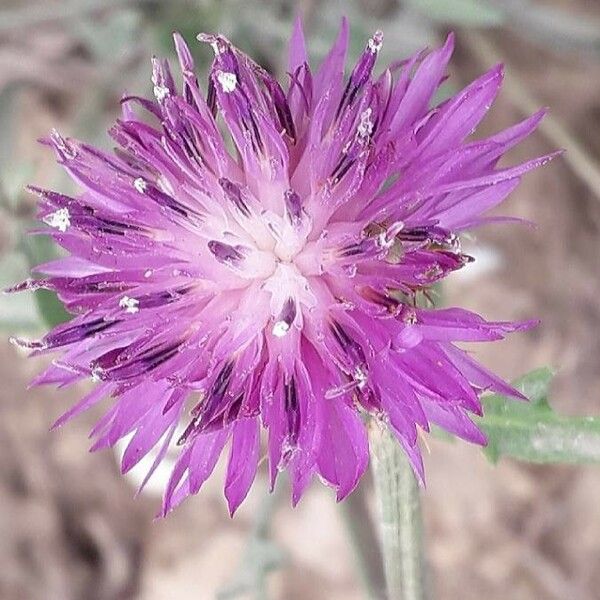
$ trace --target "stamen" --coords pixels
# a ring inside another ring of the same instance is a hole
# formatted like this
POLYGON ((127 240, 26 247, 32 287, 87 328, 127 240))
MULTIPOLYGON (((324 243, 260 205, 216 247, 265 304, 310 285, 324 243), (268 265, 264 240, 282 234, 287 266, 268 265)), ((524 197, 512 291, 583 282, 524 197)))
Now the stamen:
POLYGON ((220 178, 219 183, 226 196, 246 218, 250 218, 251 213, 247 204, 242 197, 242 193, 239 186, 226 178, 220 178))
POLYGON ((243 250, 245 249, 241 246, 233 246, 214 240, 208 242, 209 249, 218 261, 227 264, 234 265, 240 262, 244 257, 243 250))
POLYGON ((296 304, 293 298, 288 298, 285 303, 282 309, 278 319, 275 323, 272 329, 273 335, 280 338, 285 336, 289 331, 295 319, 297 310, 296 308, 296 304))
POLYGON ((266 75, 262 78, 264 83, 271 96, 280 124, 283 128, 291 140, 295 143, 296 139, 296 133, 295 126, 286 97, 281 87, 277 81, 266 75))
POLYGON ((51 132, 50 136, 57 150, 59 150, 63 157, 70 159, 74 159, 77 155, 77 152, 73 145, 66 140, 55 128, 51 132))
POLYGON ((372 242, 367 239, 342 247, 339 251, 339 258, 346 258, 359 255, 364 253, 368 251, 372 246, 372 242))
POLYGON ((224 53, 227 48, 226 40, 221 37, 206 33, 201 33, 197 35, 196 39, 201 42, 210 44, 216 57, 220 55, 220 54, 224 53))
POLYGON ((67 326, 66 328, 59 331, 52 331, 45 337, 45 346, 53 348, 71 344, 98 334, 110 328, 120 321, 109 321, 102 318, 98 318, 93 320, 74 325, 67 326))
POLYGON ((363 391, 366 386, 368 381, 368 377, 365 365, 357 365, 353 374, 351 380, 339 386, 328 389, 324 395, 326 399, 334 399, 356 390, 363 391))
POLYGON ((11 336, 8 340, 11 344, 19 348, 24 349, 28 349, 32 350, 37 349, 41 349, 45 347, 44 343, 40 341, 31 340, 27 340, 19 337, 11 336))
POLYGON ((3 294, 10 294, 25 291, 32 291, 48 287, 48 283, 47 280, 41 279, 33 279, 29 278, 17 284, 11 286, 3 290, 3 294))
POLYGON ((300 416, 298 408, 298 401, 297 390, 294 377, 287 383, 285 383, 284 394, 284 406, 287 417, 287 423, 288 435, 285 441, 284 460, 289 460, 297 446, 299 428, 300 426, 300 416))
POLYGON ((332 321, 331 330, 335 338, 351 361, 351 363, 360 365, 366 363, 366 358, 362 346, 351 337, 343 327, 341 324, 336 321, 332 321))
POLYGON ((43 218, 43 222, 53 228, 57 229, 64 234, 70 225, 70 214, 68 208, 61 208, 43 218))
POLYGON ((214 396, 220 399, 224 396, 230 383, 234 367, 234 361, 228 361, 223 367, 216 378, 211 389, 209 396, 214 396))
POLYGON ((294 225, 299 225, 302 219, 302 204, 299 196, 293 189, 287 189, 284 194, 284 200, 286 209, 286 213, 290 222, 294 225))
POLYGON ((404 222, 400 221, 397 221, 377 236, 377 242, 380 247, 388 249, 392 247, 399 232, 403 230, 405 226, 404 222))
POLYGON ((383 33, 381 30, 377 30, 373 36, 373 37, 369 39, 367 47, 371 53, 375 54, 379 52, 382 46, 383 42, 383 33))

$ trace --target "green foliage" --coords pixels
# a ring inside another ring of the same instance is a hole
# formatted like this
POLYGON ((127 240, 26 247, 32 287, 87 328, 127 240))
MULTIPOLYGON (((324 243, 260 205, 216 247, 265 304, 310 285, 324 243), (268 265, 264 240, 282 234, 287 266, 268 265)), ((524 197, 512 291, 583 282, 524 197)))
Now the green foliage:
POLYGON ((570 463, 574 464, 600 462, 600 417, 572 417, 559 415, 554 412, 547 401, 548 392, 553 374, 548 368, 543 368, 534 371, 514 382, 515 387, 529 398, 530 402, 521 402, 498 395, 490 395, 483 398, 485 416, 477 421, 488 436, 488 445, 484 452, 493 463, 503 456, 508 456, 529 462, 542 463, 570 463))
MULTIPOLYGON (((70 319, 71 315, 65 310, 61 302, 53 291, 41 289, 34 292, 35 301, 41 318, 44 324, 49 327, 53 327, 70 319)), ((35 236, 28 236, 24 239, 23 246, 24 253, 29 263, 30 268, 58 257, 57 247, 49 236, 35 236)))
MULTIPOLYGON (((0 294, 0 332, 5 333, 36 332, 40 331, 40 320, 37 306, 32 294, 22 294, 18 299, 13 295, 0 294)), ((7 252, 0 257, 0 288, 5 289, 17 282, 24 280, 28 275, 29 266, 23 254, 18 252, 7 252)))

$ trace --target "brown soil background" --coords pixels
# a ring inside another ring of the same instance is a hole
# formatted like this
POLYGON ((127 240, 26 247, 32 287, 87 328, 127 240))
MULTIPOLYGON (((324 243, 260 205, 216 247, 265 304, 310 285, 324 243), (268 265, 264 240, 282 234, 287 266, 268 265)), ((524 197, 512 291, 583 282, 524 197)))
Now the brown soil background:
MULTIPOLYGON (((152 522, 159 500, 145 496, 134 499, 132 485, 120 475, 112 453, 88 454, 87 433, 96 415, 87 415, 55 434, 47 427, 82 391, 26 390, 27 381, 43 366, 39 362, 27 361, 3 338, 0 344, 0 600, 205 600, 233 577, 266 482, 261 478, 234 520, 229 519, 222 496, 222 472, 213 476, 200 495, 187 502, 167 520, 152 522)), ((428 486, 423 494, 432 587, 438 600, 503 600, 593 600, 600 597, 600 469, 596 467, 533 466, 505 460, 493 468, 474 447, 431 440, 427 460, 428 486)), ((552 392, 552 403, 559 412, 574 414, 600 414, 600 198, 592 194, 560 159, 529 176, 504 206, 503 213, 526 217, 538 224, 535 230, 513 225, 478 231, 475 241, 495 251, 502 262, 476 280, 449 279, 445 302, 465 306, 491 318, 542 318, 541 327, 501 343, 479 348, 479 357, 505 377, 513 377, 541 365, 552 365, 558 371, 552 392)), ((351 600, 363 598, 344 527, 331 493, 315 483, 296 510, 281 500, 274 515, 274 538, 285 554, 284 566, 269 577, 270 598, 286 600, 351 600)), ((559 118, 597 159, 600 155, 600 62, 574 53, 555 53, 504 32, 483 34, 500 48, 512 70, 527 82, 530 91, 559 118)), ((40 161, 38 182, 51 167, 43 150, 29 143, 52 126, 69 123, 73 108, 58 91, 34 80, 21 98, 22 152, 40 161)), ((483 129, 496 131, 521 117, 507 96, 502 96, 483 129)), ((481 70, 460 43, 452 74, 463 83, 481 70)), ((67 67, 60 53, 65 40, 48 31, 44 37, 23 42, 28 47, 49 44, 56 56, 52 64, 67 67)), ((522 147, 513 159, 529 157, 552 149, 540 133, 522 147)), ((595 2, 559 3, 567 7, 576 4, 583 14, 600 15, 595 2)), ((9 80, 16 63, 0 60, 0 84, 9 80)), ((372 501, 369 481, 364 491, 372 501)), ((5 39, 0 56, 9 46, 5 39)))

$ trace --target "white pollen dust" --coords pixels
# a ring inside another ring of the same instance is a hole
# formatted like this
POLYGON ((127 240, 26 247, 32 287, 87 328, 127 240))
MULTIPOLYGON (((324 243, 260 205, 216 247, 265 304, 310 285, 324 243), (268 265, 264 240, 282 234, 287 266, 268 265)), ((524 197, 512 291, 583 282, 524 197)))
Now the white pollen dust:
POLYGON ((237 85, 237 78, 235 73, 220 71, 217 74, 217 79, 225 93, 231 93, 236 89, 237 85))
POLYGON ((53 228, 57 229, 64 234, 70 225, 70 214, 68 208, 61 208, 54 212, 49 214, 43 218, 43 222, 53 228))
POLYGON ((142 194, 146 191, 147 185, 144 179, 140 177, 140 178, 135 179, 133 183, 134 188, 141 194, 142 194))
POLYGON ((370 52, 374 54, 379 52, 382 46, 383 42, 383 34, 381 31, 377 31, 373 37, 369 39, 368 44, 368 48, 370 52))
POLYGON ((155 97, 156 97, 157 101, 162 102, 170 93, 169 89, 165 86, 159 85, 154 85, 154 89, 153 89, 155 97))
POLYGON ((139 300, 125 296, 120 299, 119 303, 119 307, 125 310, 126 313, 130 314, 134 314, 139 312, 139 300))
POLYGON ((272 329, 273 335, 280 338, 284 337, 288 333, 290 326, 286 321, 280 320, 275 323, 272 329))
POLYGON ((363 390, 367 383, 367 374, 361 366, 357 366, 354 373, 354 379, 356 383, 359 390, 363 390))
POLYGON ((372 109, 369 107, 362 113, 360 118, 360 122, 358 126, 358 133, 359 137, 364 138, 369 137, 373 130, 373 123, 371 119, 372 109))

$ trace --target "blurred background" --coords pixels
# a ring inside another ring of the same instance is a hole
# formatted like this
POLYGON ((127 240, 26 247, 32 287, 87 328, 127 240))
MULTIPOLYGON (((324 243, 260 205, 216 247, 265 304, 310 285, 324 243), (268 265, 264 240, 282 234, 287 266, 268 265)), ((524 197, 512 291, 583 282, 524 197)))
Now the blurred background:
MULTIPOLYGON (((564 146, 568 154, 528 176, 501 211, 537 222, 537 229, 513 225, 483 229, 466 242, 477 262, 446 281, 443 303, 461 305, 494 319, 541 317, 541 327, 478 350, 478 357, 508 379, 545 364, 557 369, 550 401, 561 414, 600 414, 600 3, 594 0, 297 0, 0 0, 0 285, 25 279, 30 266, 52 256, 53 248, 43 240, 28 239, 22 234, 32 223, 34 200, 23 190, 26 182, 70 192, 70 184, 37 139, 53 128, 110 148, 106 129, 118 113, 121 92, 151 95, 150 55, 173 56, 171 32, 179 29, 193 49, 200 67, 205 69, 211 53, 194 41, 198 31, 221 31, 271 70, 283 76, 284 48, 295 12, 303 11, 314 61, 324 54, 344 13, 352 22, 352 53, 355 57, 376 28, 385 30, 382 64, 437 42, 451 29, 457 31, 458 43, 447 94, 503 59, 508 75, 500 99, 481 129, 481 136, 506 126, 544 105, 552 109, 542 128, 511 157, 515 161, 564 146)), ((114 453, 89 454, 87 433, 98 414, 87 414, 55 434, 48 431, 50 423, 80 396, 84 390, 25 389, 28 382, 43 367, 8 343, 9 334, 35 335, 66 317, 49 292, 0 298, 0 600, 201 600, 213 598, 270 598, 274 600, 352 600, 366 597, 361 584, 365 572, 377 584, 381 576, 368 514, 373 502, 369 477, 341 509, 328 489, 315 483, 297 509, 290 509, 285 488, 265 505, 266 480, 261 476, 234 520, 229 519, 222 495, 222 471, 213 476, 202 491, 165 520, 153 522, 166 474, 160 471, 153 485, 135 500, 136 476, 121 477, 114 453), (357 563, 352 545, 368 548, 366 565, 357 563)), ((595 600, 600 588, 600 471, 599 467, 533 466, 504 459, 494 468, 475 447, 430 438, 424 506, 432 591, 437 599, 595 600)))

